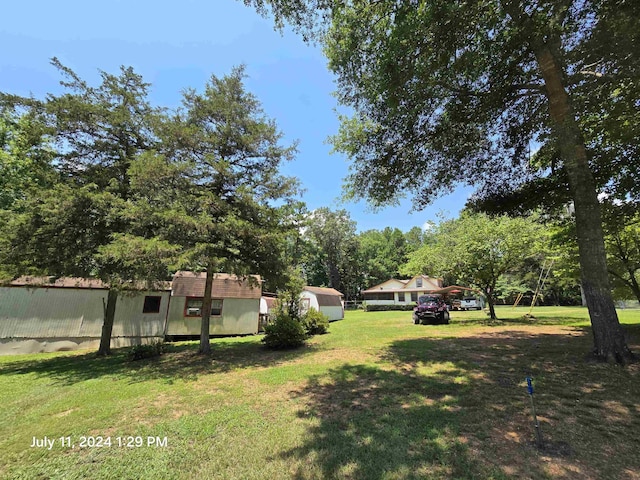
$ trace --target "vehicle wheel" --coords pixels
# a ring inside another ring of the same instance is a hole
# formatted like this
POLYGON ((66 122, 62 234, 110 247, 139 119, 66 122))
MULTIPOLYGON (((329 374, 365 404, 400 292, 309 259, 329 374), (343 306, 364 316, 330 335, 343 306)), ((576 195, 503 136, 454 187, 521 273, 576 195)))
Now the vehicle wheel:
POLYGON ((477 307, 477 310, 480 310, 478 311, 482 310, 482 307, 477 307))
POLYGON ((443 312, 443 319, 442 323, 445 324, 449 324, 450 317, 450 313, 448 311, 444 311, 446 312, 443 312))
POLYGON ((419 324, 420 322, 420 321, 416 314, 414 313, 413 312, 412 316, 414 323, 415 324, 419 324))

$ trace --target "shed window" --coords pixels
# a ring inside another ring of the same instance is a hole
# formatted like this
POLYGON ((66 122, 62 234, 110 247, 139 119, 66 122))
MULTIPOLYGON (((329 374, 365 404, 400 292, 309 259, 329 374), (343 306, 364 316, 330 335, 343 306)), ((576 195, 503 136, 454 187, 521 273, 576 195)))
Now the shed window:
MULTIPOLYGON (((202 316, 202 312, 203 298, 187 298, 185 304, 185 308, 184 317, 198 317, 202 316)), ((211 310, 211 316, 220 316, 222 313, 223 299, 212 299, 211 310)))
POLYGON ((143 311, 142 313, 160 313, 161 297, 159 296, 145 296, 144 300, 143 311))

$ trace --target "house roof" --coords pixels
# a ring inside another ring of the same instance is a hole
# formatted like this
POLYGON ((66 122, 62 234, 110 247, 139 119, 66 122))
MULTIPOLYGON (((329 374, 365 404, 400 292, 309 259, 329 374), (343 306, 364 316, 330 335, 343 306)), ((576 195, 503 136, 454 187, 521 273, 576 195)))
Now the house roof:
POLYGON ((454 285, 446 287, 439 287, 435 288, 426 285, 420 288, 408 288, 390 289, 386 289, 372 288, 367 290, 363 290, 361 293, 365 294, 368 293, 378 293, 382 292, 384 293, 407 292, 423 292, 433 294, 445 294, 450 293, 456 290, 464 290, 478 292, 478 290, 472 288, 454 285))
POLYGON ((303 289, 304 291, 308 291, 317 295, 322 295, 337 296, 342 297, 343 295, 342 293, 332 288, 322 287, 309 286, 305 286, 303 289))
MULTIPOLYGON (((261 278, 257 275, 250 275, 254 279, 251 283, 248 277, 240 277, 224 273, 215 273, 212 288, 212 297, 217 298, 234 298, 257 299, 261 298, 261 278)), ((203 297, 204 293, 206 277, 206 272, 197 273, 185 271, 179 271, 174 275, 172 285, 172 296, 195 297, 203 297)))
POLYGON ((472 291, 478 293, 483 293, 478 290, 473 288, 466 287, 455 285, 451 285, 432 292, 433 293, 441 294, 456 293, 460 293, 457 291, 472 291))
MULTIPOLYGON (((372 291, 375 290, 377 291, 383 288, 383 286, 391 282, 397 282, 406 286, 406 284, 411 280, 409 279, 400 279, 392 278, 367 289, 372 291)), ((391 291, 394 289, 384 289, 387 290, 391 291)), ((404 287, 399 287, 402 288, 404 287)))
MULTIPOLYGON (((442 288, 438 282, 438 279, 434 278, 424 275, 416 275, 406 282, 407 284, 412 282, 414 279, 421 278, 423 281, 423 285, 422 289, 429 288, 433 289, 437 289, 442 288)), ((412 289, 405 288, 406 292, 412 289)), ((417 288, 419 287, 414 287, 417 288)))
POLYGON ((425 291, 425 289, 437 289, 442 288, 437 284, 438 280, 434 278, 424 275, 417 275, 409 279, 399 279, 393 278, 369 288, 369 289, 362 291, 369 293, 377 292, 381 290, 388 292, 402 291, 409 292, 425 291), (421 278, 423 281, 423 287, 408 288, 407 286, 416 278, 421 278), (404 285, 403 287, 395 288, 385 288, 383 287, 391 282, 397 282, 404 285))

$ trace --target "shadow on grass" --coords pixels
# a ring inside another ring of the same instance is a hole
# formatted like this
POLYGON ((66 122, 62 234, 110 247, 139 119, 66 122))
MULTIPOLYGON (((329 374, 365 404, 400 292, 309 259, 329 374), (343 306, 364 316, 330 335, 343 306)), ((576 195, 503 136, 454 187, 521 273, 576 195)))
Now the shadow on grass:
POLYGON ((589 320, 579 317, 559 317, 551 315, 537 314, 534 313, 532 318, 525 315, 508 317, 499 314, 498 320, 491 320, 488 315, 481 317, 460 318, 459 316, 452 315, 451 323, 466 326, 506 326, 513 325, 544 326, 572 326, 576 324, 582 323, 589 320))
POLYGON ((168 344, 166 353, 159 357, 134 361, 129 360, 129 348, 116 349, 110 357, 98 357, 95 352, 60 356, 45 359, 16 361, 0 364, 0 375, 11 375, 34 374, 52 379, 55 383, 72 384, 106 376, 126 379, 133 383, 160 379, 172 383, 176 380, 196 381, 200 375, 223 373, 245 368, 274 366, 317 351, 317 347, 312 345, 292 350, 275 351, 266 349, 256 336, 256 342, 239 342, 219 340, 212 341, 212 351, 210 356, 197 355, 198 343, 168 344))
POLYGON ((307 406, 298 414, 312 424, 302 445, 281 455, 287 461, 296 460, 302 465, 292 478, 344 478, 363 479, 404 478, 487 478, 486 472, 475 462, 471 460, 466 448, 458 437, 458 401, 468 387, 453 381, 458 372, 450 372, 451 376, 425 377, 411 371, 386 370, 371 366, 359 365, 345 365, 331 370, 325 375, 313 377, 305 388, 295 393, 307 406))
MULTIPOLYGON (((427 338, 400 340, 391 343, 382 356, 380 366, 347 364, 311 378, 306 386, 293 394, 305 405, 298 414, 310 425, 300 445, 282 454, 280 458, 301 465, 292 474, 293 478, 413 479, 434 478, 633 478, 631 474, 640 470, 640 442, 636 434, 640 426, 640 371, 636 365, 627 368, 587 362, 583 359, 591 344, 589 328, 572 328, 563 333, 532 334, 518 330, 489 332, 462 338, 427 338), (538 411, 547 447, 541 451, 535 448, 529 401, 524 380, 526 376, 534 376, 538 411)), ((628 329, 630 344, 639 347, 640 325, 628 329)))
MULTIPOLYGON (((471 382, 459 399, 461 433, 481 458, 513 477, 553 478, 623 478, 640 469, 640 459, 634 452, 640 451, 640 441, 636 433, 640 427, 640 366, 633 365, 623 368, 615 365, 590 362, 586 358, 592 344, 591 329, 587 327, 570 327, 563 333, 532 333, 515 330, 488 332, 460 338, 400 340, 392 343, 383 356, 385 360, 406 371, 417 371, 436 365, 448 365, 453 376, 461 372, 471 382), (525 380, 528 375, 534 378, 536 404, 547 448, 539 452, 534 446, 534 432, 525 380)), ((637 351, 640 345, 640 325, 625 326, 630 346, 637 351)))

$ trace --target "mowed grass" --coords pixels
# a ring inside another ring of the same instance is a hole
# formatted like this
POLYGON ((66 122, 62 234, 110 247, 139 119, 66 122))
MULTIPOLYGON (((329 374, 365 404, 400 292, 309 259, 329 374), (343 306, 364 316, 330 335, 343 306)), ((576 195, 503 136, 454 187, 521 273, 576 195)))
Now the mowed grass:
MULTIPOLYGON (((214 340, 212 357, 196 356, 196 343, 175 344, 159 359, 130 362, 123 349, 107 360, 86 352, 0 357, 0 478, 17 479, 132 479, 147 478, 294 479, 555 478, 640 478, 640 366, 622 367, 585 360, 592 342, 586 308, 534 308, 534 320, 522 318, 529 308, 498 308, 499 322, 488 322, 485 312, 453 312, 450 326, 412 325, 410 312, 347 312, 345 320, 332 323, 329 334, 313 338, 306 348, 275 353, 262 348, 259 336, 214 340), (536 450, 525 376, 534 377, 536 406, 547 448, 536 450), (81 436, 111 438, 112 446, 79 448, 81 436), (56 439, 53 449, 30 447, 33 437, 56 439), (127 443, 127 436, 141 437, 143 446, 118 447, 117 438, 127 443), (167 438, 167 446, 146 445, 148 438, 167 438), (75 447, 62 446, 59 437, 70 436, 75 447)), ((640 353, 640 310, 619 311, 633 349, 640 353)))

